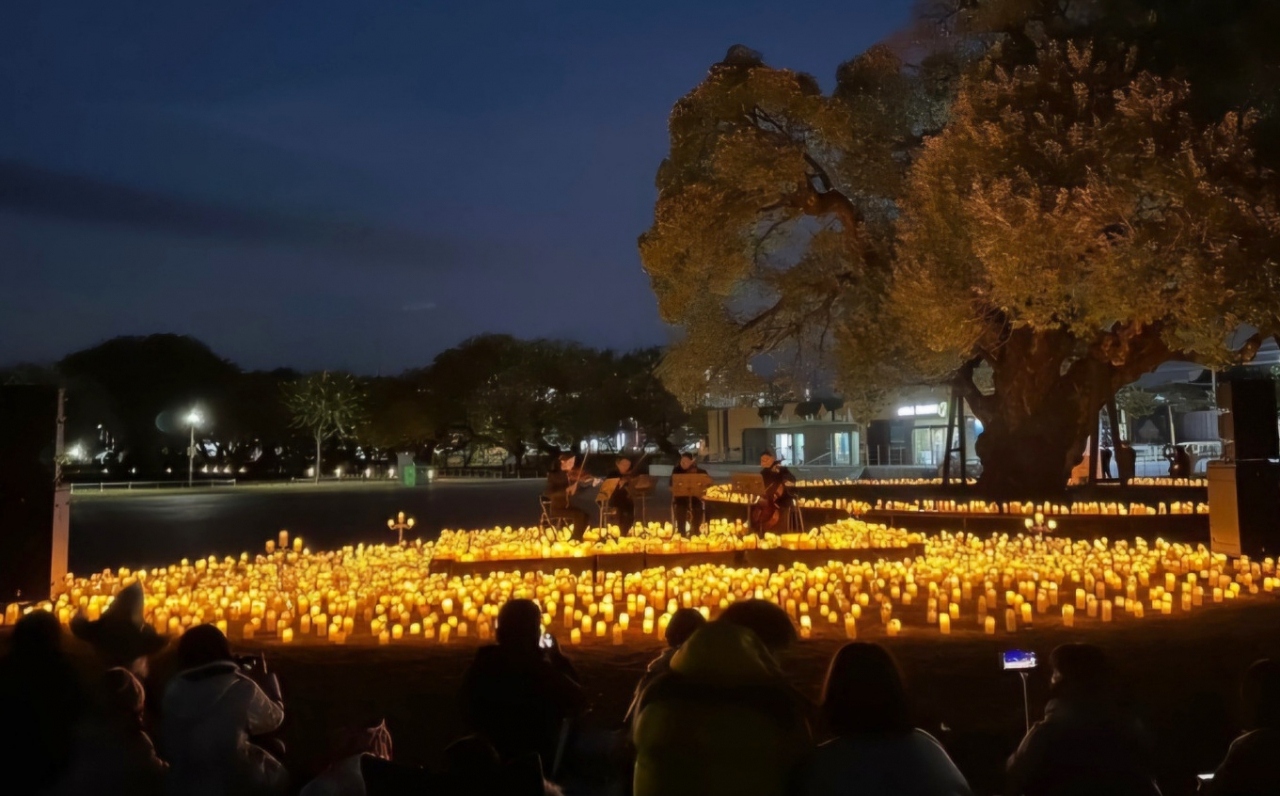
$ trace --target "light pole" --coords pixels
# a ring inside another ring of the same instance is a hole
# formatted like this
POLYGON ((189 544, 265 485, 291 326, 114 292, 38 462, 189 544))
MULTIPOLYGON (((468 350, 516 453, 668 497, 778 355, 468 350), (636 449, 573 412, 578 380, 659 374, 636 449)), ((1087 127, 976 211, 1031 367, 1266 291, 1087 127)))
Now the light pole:
POLYGON ((190 432, 190 437, 188 451, 189 464, 188 469, 188 487, 193 487, 194 452, 195 454, 194 432, 195 428, 202 423, 202 416, 198 409, 193 408, 186 417, 186 421, 189 426, 190 432))

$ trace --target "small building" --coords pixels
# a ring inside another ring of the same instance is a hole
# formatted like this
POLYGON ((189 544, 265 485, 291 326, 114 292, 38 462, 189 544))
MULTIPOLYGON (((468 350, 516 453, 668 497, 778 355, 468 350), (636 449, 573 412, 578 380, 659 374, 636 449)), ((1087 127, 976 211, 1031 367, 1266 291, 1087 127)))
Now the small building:
MULTIPOLYGON (((708 409, 707 455, 710 461, 737 464, 753 464, 763 452, 772 452, 791 465, 813 467, 850 467, 887 465, 930 468, 941 467, 946 452, 947 400, 932 394, 918 394, 891 405, 867 423, 856 418, 840 399, 793 402, 778 406, 744 406, 708 409)), ((966 461, 976 461, 972 445, 982 426, 965 407, 966 461)))

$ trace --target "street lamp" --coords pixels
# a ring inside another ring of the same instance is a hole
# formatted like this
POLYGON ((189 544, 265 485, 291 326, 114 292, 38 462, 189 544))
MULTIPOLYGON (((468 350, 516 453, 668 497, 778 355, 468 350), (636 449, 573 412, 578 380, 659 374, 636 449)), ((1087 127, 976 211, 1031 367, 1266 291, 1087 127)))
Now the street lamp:
POLYGON ((188 487, 193 487, 193 477, 195 448, 194 435, 195 428, 203 422, 203 418, 198 409, 193 408, 187 415, 185 420, 189 427, 190 431, 190 438, 188 452, 189 463, 188 472, 188 487))

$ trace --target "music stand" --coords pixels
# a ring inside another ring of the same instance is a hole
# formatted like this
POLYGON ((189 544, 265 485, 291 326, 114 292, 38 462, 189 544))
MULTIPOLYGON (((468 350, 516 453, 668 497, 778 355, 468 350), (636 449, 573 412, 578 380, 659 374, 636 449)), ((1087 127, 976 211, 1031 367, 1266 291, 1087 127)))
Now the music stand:
POLYGON ((736 473, 731 475, 731 488, 733 492, 755 496, 755 500, 749 501, 745 504, 747 524, 750 524, 751 512, 751 506, 762 498, 765 492, 765 484, 763 475, 759 473, 736 473))
POLYGON ((595 501, 599 510, 599 528, 604 529, 606 516, 613 512, 609 504, 612 496, 620 484, 620 479, 616 478, 610 478, 603 481, 595 497, 595 501))
MULTIPOLYGON (((672 509, 672 516, 673 524, 678 532, 683 531, 683 521, 690 519, 693 499, 702 500, 706 491, 713 483, 712 477, 705 473, 692 473, 688 474, 673 474, 671 478, 672 509), (675 501, 684 498, 690 499, 684 520, 679 519, 676 514, 675 501)), ((695 533, 700 529, 692 529, 695 533)))
POLYGON ((642 525, 647 524, 647 498, 652 495, 656 487, 656 480, 648 474, 639 474, 632 478, 628 489, 634 499, 640 501, 640 520, 642 525))

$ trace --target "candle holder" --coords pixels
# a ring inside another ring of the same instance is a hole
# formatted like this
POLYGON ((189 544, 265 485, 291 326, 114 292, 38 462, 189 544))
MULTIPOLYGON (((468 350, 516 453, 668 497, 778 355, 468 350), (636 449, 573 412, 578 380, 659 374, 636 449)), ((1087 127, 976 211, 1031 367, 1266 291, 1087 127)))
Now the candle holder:
POLYGON ((405 512, 400 511, 396 518, 388 519, 387 524, 389 529, 398 532, 398 545, 403 546, 404 542, 403 535, 405 530, 409 530, 413 528, 415 524, 414 518, 410 517, 406 518, 405 512))

